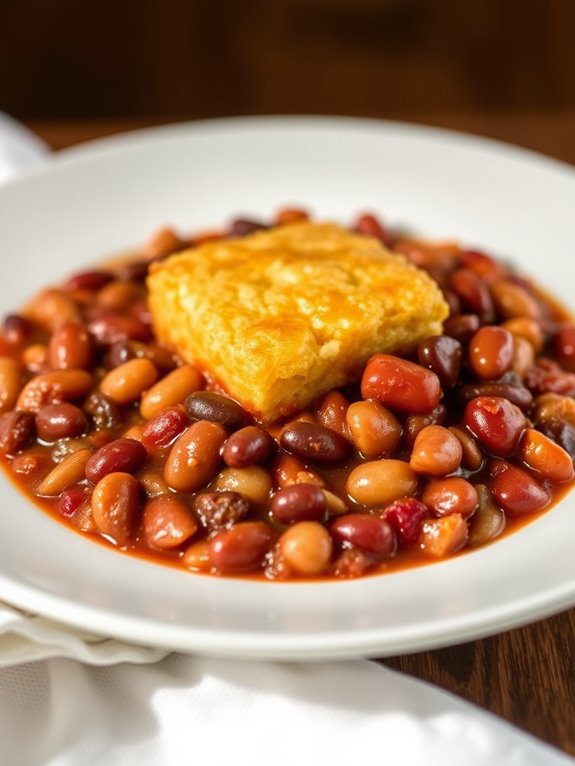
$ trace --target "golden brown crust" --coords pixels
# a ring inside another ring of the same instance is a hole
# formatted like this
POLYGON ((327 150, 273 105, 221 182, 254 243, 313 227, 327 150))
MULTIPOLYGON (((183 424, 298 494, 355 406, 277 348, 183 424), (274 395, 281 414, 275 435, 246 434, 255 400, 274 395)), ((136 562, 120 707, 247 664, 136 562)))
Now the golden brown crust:
POLYGON ((367 359, 376 352, 406 352, 428 335, 439 333, 449 310, 438 287, 427 274, 409 264, 403 257, 386 251, 377 240, 351 233, 333 224, 305 223, 277 228, 240 239, 214 242, 179 253, 153 266, 148 280, 150 305, 158 338, 174 347, 187 362, 199 362, 248 410, 267 423, 305 406, 322 393, 355 380, 367 359))

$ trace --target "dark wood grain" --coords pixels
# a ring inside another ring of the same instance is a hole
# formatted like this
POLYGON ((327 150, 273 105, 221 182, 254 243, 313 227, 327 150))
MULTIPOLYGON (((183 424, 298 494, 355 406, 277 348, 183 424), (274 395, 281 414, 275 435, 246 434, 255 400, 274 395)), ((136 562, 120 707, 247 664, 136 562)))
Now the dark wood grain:
MULTIPOLYGON (((566 752, 575 754, 575 609, 528 626, 489 638, 444 649, 381 660, 387 665, 440 686, 492 712, 566 752)), ((464 110, 441 112, 426 110, 396 112, 388 116, 461 130, 516 143, 575 164, 575 111, 484 111, 464 110)), ((31 122, 30 126, 55 148, 61 148, 93 138, 149 125, 151 121, 118 120, 110 122, 63 122, 43 121, 31 122)))

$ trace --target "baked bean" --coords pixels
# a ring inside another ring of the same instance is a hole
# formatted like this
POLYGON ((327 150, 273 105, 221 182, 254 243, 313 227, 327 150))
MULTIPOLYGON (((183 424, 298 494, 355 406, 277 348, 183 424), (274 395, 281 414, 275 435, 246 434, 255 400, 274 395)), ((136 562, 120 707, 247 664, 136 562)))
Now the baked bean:
POLYGON ((544 423, 542 427, 542 432, 565 450, 574 461, 575 459, 575 427, 567 422, 556 420, 551 420, 544 423))
POLYGON ((191 511, 183 501, 174 497, 164 496, 159 496, 147 502, 144 508, 142 520, 142 527, 145 540, 150 547, 162 550, 170 550, 178 547, 191 538, 197 530, 198 526, 191 511))
POLYGON ((562 396, 552 393, 549 393, 538 396, 535 402, 534 419, 537 424, 543 424, 555 420, 563 421, 575 427, 575 400, 567 396, 562 396))
POLYGON ((462 265, 471 270, 481 278, 486 281, 490 282, 497 278, 505 278, 507 271, 504 266, 483 252, 474 250, 467 250, 460 253, 460 261, 462 265))
POLYGON ((571 396, 575 396, 575 373, 565 371, 561 366, 551 359, 541 357, 536 360, 535 365, 526 373, 524 381, 525 385, 535 394, 553 393, 561 395, 571 396))
POLYGON ((573 460, 564 449, 539 431, 529 428, 524 431, 519 441, 517 452, 517 457, 529 468, 536 472, 544 478, 555 483, 564 483, 572 480, 574 476, 573 460))
POLYGON ((317 412, 317 420, 320 425, 335 431, 344 437, 348 437, 346 418, 346 413, 349 406, 349 402, 343 394, 336 389, 327 393, 320 401, 317 412))
POLYGON ((349 511, 348 504, 342 500, 342 498, 329 490, 322 488, 322 491, 326 500, 328 516, 339 516, 349 511))
POLYGON ((99 305, 112 310, 121 312, 128 310, 131 306, 144 298, 145 294, 141 285, 134 282, 121 280, 114 280, 102 288, 98 293, 96 300, 99 305))
POLYGON ((48 349, 49 366, 54 370, 85 369, 90 369, 93 354, 90 336, 81 324, 73 322, 65 322, 56 329, 51 337, 48 349))
POLYGON ((117 472, 128 473, 134 473, 143 464, 147 457, 147 452, 139 441, 129 438, 119 438, 102 447, 92 455, 86 466, 86 479, 95 484, 108 474, 117 472))
POLYGON ((70 438, 58 440, 51 449, 50 454, 51 460, 55 463, 59 463, 72 453, 82 449, 87 449, 92 452, 101 445, 96 445, 95 440, 91 437, 83 437, 79 438, 70 438))
POLYGON ((243 520, 248 514, 250 510, 250 501, 245 497, 237 492, 231 491, 223 491, 199 493, 194 499, 193 507, 200 519, 203 526, 207 528, 209 532, 230 526, 243 520))
POLYGON ((443 388, 451 388, 458 382, 463 356, 462 344, 457 340, 447 335, 429 337, 420 343, 417 348, 418 361, 421 366, 429 369, 437 375, 443 388))
POLYGON ((563 368, 571 372, 575 372, 575 325, 571 324, 563 324, 554 335, 551 340, 553 351, 558 358, 563 368))
POLYGON ((78 406, 68 403, 46 405, 37 414, 35 419, 38 436, 46 442, 52 442, 66 438, 77 437, 85 433, 88 429, 88 424, 87 419, 82 410, 78 406))
POLYGON ((235 219, 231 224, 229 230, 229 236, 234 237, 243 237, 265 229, 266 227, 262 222, 246 219, 235 219))
POLYGON ((425 504, 413 497, 406 497, 394 501, 384 509, 380 516, 393 527, 400 543, 409 545, 414 544, 418 541, 423 520, 430 517, 430 510, 425 504))
POLYGON ((137 260, 123 264, 117 273, 117 278, 121 280, 140 282, 144 282, 148 274, 150 263, 146 260, 137 260))
POLYGON ((327 569, 331 558, 333 546, 331 537, 328 531, 317 521, 302 521, 293 525, 283 533, 278 542, 279 551, 292 572, 302 576, 314 576, 324 573, 327 569))
POLYGON ((452 276, 450 282, 450 286, 456 293, 459 297, 464 307, 469 311, 480 316, 484 322, 488 322, 493 321, 495 314, 493 301, 488 288, 484 281, 471 269, 461 268, 455 271, 452 276))
POLYGON ((509 281, 500 281, 491 285, 491 294, 498 312, 502 316, 506 319, 521 317, 527 317, 533 319, 539 319, 541 314, 540 308, 536 300, 522 287, 509 281))
POLYGON ((44 453, 40 453, 26 450, 14 456, 11 463, 11 467, 15 474, 33 479, 37 478, 41 474, 45 475, 47 468, 51 465, 49 456, 44 453))
POLYGON ((414 445, 409 464, 414 471, 434 476, 442 476, 454 472, 460 465, 463 454, 462 446, 456 436, 447 429, 438 425, 429 425, 422 429, 417 436, 414 445))
POLYGON ((544 344, 544 338, 541 326, 536 320, 528 317, 516 317, 503 322, 500 326, 513 334, 515 338, 520 337, 530 342, 535 352, 540 353, 544 344))
POLYGON ((377 399, 385 406, 393 410, 410 413, 426 413, 434 409, 439 403, 441 395, 441 388, 439 379, 434 372, 407 360, 386 354, 377 354, 368 361, 361 383, 361 391, 363 399, 377 399))
POLYGON ((491 397, 481 396, 470 401, 467 405, 464 412, 464 423, 488 451, 495 455, 502 457, 510 456, 514 452, 522 432, 526 426, 526 419, 521 410, 506 399, 501 397, 491 397))
POLYGON ((478 547, 483 545, 499 536, 503 531, 505 527, 505 515, 502 509, 497 506, 490 491, 486 485, 478 484, 475 488, 478 498, 478 505, 473 515, 469 521, 469 528, 468 545, 471 547, 478 547))
POLYGON ((2 336, 7 343, 15 345, 21 345, 32 335, 33 329, 31 322, 24 317, 18 314, 9 314, 4 319, 2 325, 2 336))
POLYGON ((139 471, 137 477, 144 492, 148 498, 154 498, 165 495, 169 495, 170 491, 166 483, 160 474, 157 473, 157 470, 151 469, 139 471))
POLYGON ((164 468, 164 479, 172 489, 182 492, 193 492, 201 488, 216 474, 220 461, 220 451, 225 441, 227 435, 225 430, 220 424, 202 420, 194 423, 176 439, 168 455, 164 468))
POLYGON ((106 474, 98 483, 94 489, 91 503, 93 519, 99 531, 120 546, 126 545, 134 533, 139 507, 139 485, 135 477, 128 473, 120 472, 106 474))
POLYGON ((0 453, 7 455, 13 455, 27 447, 35 436, 35 425, 34 416, 30 413, 18 411, 8 411, 0 416, 0 453))
POLYGON ((191 544, 186 550, 182 558, 182 562, 185 567, 193 571, 206 572, 211 569, 210 550, 209 544, 207 540, 201 540, 191 544))
POLYGON ((209 542, 209 554, 211 563, 216 571, 223 573, 239 573, 253 570, 259 568, 262 564, 265 556, 271 547, 274 536, 271 528, 267 523, 260 521, 242 522, 218 532, 209 542))
POLYGON ((355 231, 366 236, 372 237, 377 239, 384 244, 389 244, 391 240, 391 236, 390 233, 379 219, 375 215, 367 213, 359 216, 356 221, 354 227, 355 231))
POLYGON ((144 418, 149 419, 153 417, 166 407, 172 407, 178 404, 183 404, 188 396, 202 388, 204 383, 203 376, 195 367, 186 365, 175 369, 152 386, 141 399, 140 411, 144 418))
POLYGON ((465 404, 480 396, 505 398, 525 412, 529 411, 533 404, 533 396, 529 390, 519 382, 506 383, 495 381, 487 381, 482 383, 470 384, 461 387, 458 396, 460 403, 465 404))
POLYGON ((471 471, 476 471, 480 469, 483 463, 483 455, 475 439, 468 433, 462 429, 451 425, 449 429, 458 439, 462 447, 462 463, 465 468, 471 471))
POLYGON ((309 220, 309 214, 304 210, 297 208, 282 208, 277 212, 275 219, 275 225, 286 225, 291 223, 302 222, 309 220))
POLYGON ((325 516, 327 508, 327 499, 321 488, 312 484, 294 484, 277 492, 272 499, 271 506, 271 513, 281 524, 288 524, 308 520, 319 521, 325 516))
POLYGON ((22 372, 20 364, 14 359, 10 357, 0 357, 0 413, 13 409, 18 399, 22 385, 22 372))
POLYGON ((527 373, 535 363, 535 352, 533 347, 529 341, 522 337, 518 336, 513 336, 513 352, 511 370, 523 379, 527 373))
POLYGON ((366 400, 352 403, 347 410, 346 419, 350 435, 356 447, 363 457, 371 459, 393 453, 398 444, 402 433, 401 425, 395 416, 377 400, 366 400))
POLYGON ((44 406, 51 403, 58 403, 76 400, 85 397, 93 386, 93 376, 85 370, 59 370, 38 375, 28 382, 19 395, 16 409, 36 413, 44 406))
POLYGON ((167 407, 155 415, 144 427, 142 433, 142 442, 148 451, 152 453, 160 451, 170 445, 190 424, 190 419, 187 413, 180 407, 167 407))
POLYGON ((160 260, 183 248, 185 243, 171 228, 165 227, 156 231, 150 238, 143 249, 143 255, 150 260, 160 260))
POLYGON ((314 484, 325 488, 326 484, 322 476, 315 471, 304 464, 303 462, 291 455, 285 454, 280 454, 272 467, 272 473, 274 478, 274 482, 277 487, 282 488, 295 484, 308 483, 314 484))
POLYGON ((355 548, 345 548, 339 555, 334 562, 331 570, 334 576, 341 578, 356 578, 361 576, 373 565, 373 559, 361 551, 355 548))
POLYGON ((105 357, 105 364, 108 370, 121 365, 130 359, 139 358, 144 358, 149 360, 158 368, 165 371, 172 371, 176 366, 173 354, 167 349, 152 343, 145 343, 133 340, 124 340, 111 345, 105 357))
POLYGON ((347 492, 352 499, 359 504, 366 507, 374 507, 390 503, 399 498, 415 494, 417 487, 417 476, 408 464, 401 460, 389 459, 382 459, 361 464, 351 471, 347 480, 347 492))
POLYGON ((422 528, 420 536, 420 544, 423 551, 429 555, 439 558, 453 554, 466 544, 468 536, 468 526, 464 519, 456 512, 445 517, 426 520, 422 523, 422 528))
POLYGON ((158 371, 154 364, 146 359, 133 359, 108 372, 100 384, 100 390, 107 398, 120 405, 127 405, 134 402, 148 389, 154 384, 158 376, 158 371))
POLYGON ((88 501, 89 497, 82 487, 73 487, 63 491, 60 495, 57 506, 60 514, 65 517, 72 517, 79 509, 82 505, 88 501))
POLYGON ((185 406, 193 420, 205 420, 220 424, 227 429, 234 430, 243 426, 247 418, 247 414, 239 404, 232 399, 226 396, 211 392, 200 391, 189 395, 185 401, 185 406))
POLYGON ((525 471, 501 460, 495 460, 490 467, 491 480, 488 484, 495 499, 507 514, 511 516, 518 516, 539 510, 549 504, 551 498, 548 492, 533 478, 525 471))
POLYGON ((84 412, 89 415, 96 429, 101 430, 109 430, 118 425, 121 421, 121 415, 119 407, 100 392, 96 390, 88 397, 83 406, 84 412))
POLYGON ((280 444, 287 450, 294 453, 301 458, 321 463, 335 463, 343 461, 350 452, 350 444, 346 439, 336 432, 317 424, 302 422, 295 422, 285 426, 280 435, 280 444))
POLYGON ((248 426, 232 434, 226 442, 222 455, 224 462, 229 466, 235 468, 241 468, 266 462, 272 450, 274 443, 268 432, 258 426, 248 426))
POLYGON ((118 342, 127 340, 146 341, 150 339, 151 335, 150 328, 138 319, 128 314, 112 313, 107 313, 106 315, 93 318, 88 325, 88 330, 90 334, 99 345, 104 346, 108 346, 118 342))
POLYGON ((80 290, 97 291, 113 280, 113 275, 106 271, 83 271, 69 277, 66 281, 64 285, 67 290, 72 291, 80 290))
POLYGON ((65 489, 79 482, 84 479, 86 466, 92 455, 92 451, 88 449, 81 449, 71 453, 55 466, 37 487, 36 494, 47 496, 57 496, 65 489))
POLYGON ((484 326, 477 331, 470 341, 468 361, 473 372, 480 378, 486 380, 494 380, 500 378, 511 366, 513 359, 513 337, 509 331, 497 326, 484 326))
POLYGON ((264 505, 269 499, 270 494, 272 490, 272 482, 269 473, 259 466, 251 466, 243 468, 226 468, 221 471, 216 478, 213 484, 214 489, 237 492, 256 505, 264 505))
POLYGON ((387 520, 362 513, 352 513, 339 517, 330 524, 330 531, 335 540, 348 543, 370 555, 379 558, 390 556, 395 552, 396 542, 394 530, 387 520))
POLYGON ((419 433, 426 427, 432 425, 442 425, 446 418, 447 412, 445 405, 440 403, 436 408, 426 415, 409 415, 405 418, 403 434, 404 440, 408 447, 413 448, 416 439, 419 433))
POLYGON ((450 477, 448 478, 431 480, 426 487, 422 495, 422 502, 433 511, 435 516, 444 516, 455 512, 465 518, 472 515, 478 505, 478 498, 476 490, 470 482, 458 477, 450 477))
POLYGON ((38 374, 47 372, 49 370, 48 353, 48 348, 46 344, 32 344, 24 349, 22 353, 22 361, 27 371, 33 374, 38 374))
POLYGON ((463 345, 467 345, 473 335, 477 332, 481 325, 480 318, 475 314, 461 314, 461 315, 448 318, 444 324, 444 334, 457 340, 463 345))
POLYGON ((27 308, 26 313, 29 319, 47 329, 52 331, 65 322, 81 322, 81 317, 79 308, 73 299, 66 293, 60 290, 53 289, 49 289, 40 293, 27 308))

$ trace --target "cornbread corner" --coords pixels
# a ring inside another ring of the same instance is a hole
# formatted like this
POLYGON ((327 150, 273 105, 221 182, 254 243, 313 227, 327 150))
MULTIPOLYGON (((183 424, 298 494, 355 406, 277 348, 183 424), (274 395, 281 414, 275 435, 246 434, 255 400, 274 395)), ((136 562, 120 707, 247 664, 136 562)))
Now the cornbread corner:
POLYGON ((428 335, 440 333, 449 310, 437 285, 426 273, 408 263, 403 257, 387 251, 377 240, 349 232, 333 223, 305 223, 280 227, 235 240, 215 241, 177 254, 152 266, 148 280, 150 306, 157 338, 173 347, 183 359, 206 370, 224 390, 257 418, 268 423, 302 409, 326 391, 357 380, 367 359, 376 352, 407 352, 428 335))

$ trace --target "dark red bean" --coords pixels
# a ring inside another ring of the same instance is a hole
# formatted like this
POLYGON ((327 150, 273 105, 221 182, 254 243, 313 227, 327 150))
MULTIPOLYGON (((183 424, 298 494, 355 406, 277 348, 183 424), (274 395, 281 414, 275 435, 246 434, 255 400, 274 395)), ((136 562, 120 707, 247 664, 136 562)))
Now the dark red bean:
POLYGON ((239 493, 232 491, 222 491, 220 492, 204 492, 197 495, 194 500, 193 506, 203 526, 207 528, 209 532, 230 526, 244 519, 250 511, 250 501, 239 493))
POLYGON ((79 487, 72 487, 62 492, 58 501, 58 510, 61 515, 68 518, 73 516, 78 509, 87 501, 89 497, 83 489, 79 487))
POLYGON ((274 495, 271 504, 271 511, 273 515, 280 523, 289 524, 301 521, 320 521, 324 516, 327 509, 327 502, 325 494, 317 485, 309 484, 296 484, 280 490, 274 495))
POLYGON ((248 426, 232 434, 227 440, 222 455, 224 461, 229 467, 240 468, 263 463, 268 459, 274 442, 268 432, 257 426, 248 426))
POLYGON ((94 425, 97 430, 110 430, 122 422, 122 417, 119 407, 100 392, 96 391, 90 395, 84 403, 83 408, 85 412, 89 415, 94 425))
POLYGON ((442 394, 440 380, 434 372, 410 361, 394 356, 386 354, 376 354, 370 358, 365 369, 361 384, 361 394, 364 399, 377 399, 385 406, 397 411, 418 414, 428 413, 438 405, 442 394))
POLYGON ((33 413, 14 410, 7 412, 0 416, 0 452, 4 454, 13 455, 27 447, 33 439, 35 434, 35 419, 33 413))
POLYGON ((45 441, 52 442, 65 438, 70 438, 77 437, 87 432, 88 428, 88 422, 86 416, 80 408, 70 403, 62 403, 60 404, 51 404, 42 408, 36 416, 36 429, 39 437, 45 441))
POLYGON ((417 352, 419 364, 433 371, 438 377, 443 388, 451 388, 457 383, 461 367, 463 354, 461 343, 454 338, 444 335, 442 336, 432 336, 423 341, 418 345, 417 352))
POLYGON ((571 324, 567 324, 560 327, 552 339, 552 347, 555 354, 558 358, 563 368, 570 372, 575 372, 575 325, 571 324))
POLYGON ((389 556, 395 552, 396 540, 393 528, 388 521, 367 514, 355 513, 342 516, 333 521, 330 527, 331 534, 338 541, 348 543, 371 555, 379 558, 389 556))
POLYGON ((466 404, 473 399, 481 396, 496 397, 501 397, 505 398, 525 412, 529 411, 533 404, 533 397, 530 391, 524 386, 519 383, 515 384, 502 382, 485 382, 476 384, 469 384, 461 387, 458 392, 459 400, 462 404, 466 404))
POLYGON ((106 474, 118 472, 127 473, 133 473, 140 467, 147 457, 146 449, 140 442, 129 438, 121 438, 111 442, 98 450, 88 461, 86 465, 86 478, 96 485, 106 474))
POLYGON ((117 278, 121 280, 139 282, 144 281, 148 275, 149 265, 149 261, 133 261, 135 262, 125 264, 118 272, 117 278))
POLYGON ((355 223, 354 228, 358 233, 375 238, 379 240, 386 245, 389 245, 392 241, 392 237, 390 232, 377 217, 372 214, 367 213, 359 216, 355 223))
POLYGON ((456 293, 461 300, 464 307, 469 311, 480 316, 484 323, 492 322, 495 317, 495 310, 492 298, 488 288, 484 281, 472 270, 463 268, 455 271, 451 277, 450 286, 456 293))
POLYGON ((193 420, 207 420, 211 422, 218 423, 231 430, 237 429, 244 425, 247 418, 247 414, 240 405, 231 398, 212 392, 199 391, 190 395, 185 402, 185 407, 193 420))
POLYGON ((101 271, 84 271, 70 277, 65 283, 64 287, 69 290, 82 290, 97 291, 114 279, 112 273, 101 271))
POLYGON ((522 432, 526 426, 526 419, 521 410, 505 398, 480 396, 470 401, 467 405, 464 412, 464 421, 466 425, 489 452, 500 457, 506 457, 512 455, 516 447, 522 432))
POLYGON ((280 436, 280 443, 287 450, 304 459, 322 463, 335 463, 343 461, 349 454, 351 447, 348 441, 338 433, 322 426, 301 421, 297 421, 285 427, 280 436))
POLYGON ((33 329, 31 322, 21 315, 15 314, 10 314, 5 317, 2 327, 2 334, 5 340, 11 344, 21 344, 25 341, 32 335, 33 329))
POLYGON ((209 554, 212 565, 218 572, 227 573, 239 573, 253 570, 261 566, 265 556, 271 547, 274 537, 272 530, 269 525, 264 522, 242 522, 219 532, 212 538, 209 544, 209 554))
POLYGON ((425 504, 413 497, 398 499, 385 508, 381 515, 382 518, 390 524, 395 529, 398 539, 401 544, 413 544, 417 543, 420 533, 422 520, 431 517, 431 512, 425 504))
POLYGON ((444 324, 444 334, 457 340, 463 345, 467 345, 471 338, 481 326, 480 318, 474 314, 461 314, 461 315, 448 318, 444 324))
POLYGON ((511 516, 518 516, 534 512, 543 508, 551 501, 551 495, 531 476, 527 472, 504 461, 497 460, 492 462, 490 469, 491 479, 489 485, 495 499, 507 514, 511 516))
POLYGON ((151 332, 148 326, 132 316, 114 313, 109 314, 93 319, 88 326, 88 331, 99 344, 105 346, 121 341, 128 340, 134 340, 145 341, 149 340, 151 336, 151 332))
POLYGON ((562 420, 554 419, 547 420, 540 426, 543 433, 558 444, 575 460, 575 426, 562 420))
POLYGON ((148 451, 153 452, 160 451, 168 446, 187 428, 190 423, 190 419, 187 413, 180 407, 169 407, 162 410, 147 422, 142 433, 142 442, 148 451))
POLYGON ((262 223, 254 220, 244 219, 235 219, 231 224, 229 228, 229 236, 234 237, 243 237, 268 228, 262 223))

